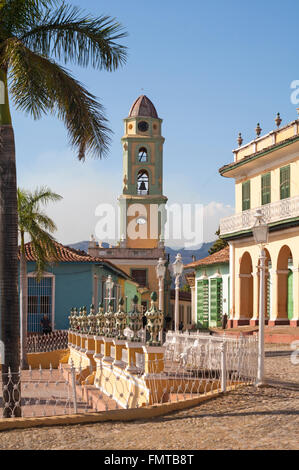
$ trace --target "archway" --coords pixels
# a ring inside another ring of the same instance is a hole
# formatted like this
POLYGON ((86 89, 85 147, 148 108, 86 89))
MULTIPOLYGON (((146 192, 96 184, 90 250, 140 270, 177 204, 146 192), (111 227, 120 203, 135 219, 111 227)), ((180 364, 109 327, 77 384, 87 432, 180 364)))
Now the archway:
MULTIPOLYGON (((265 315, 265 320, 267 324, 271 316, 272 304, 272 283, 273 281, 271 273, 272 266, 272 262, 271 257, 269 252, 266 248, 265 251, 266 258, 265 263, 265 269, 266 267, 265 274, 265 305, 264 309, 265 315)), ((258 307, 259 309, 260 295, 260 269, 258 269, 258 307)), ((260 265, 260 259, 257 264, 260 265)))
POLYGON ((144 163, 148 162, 148 152, 146 148, 145 147, 141 147, 139 150, 138 155, 138 160, 140 163, 144 163))
POLYGON ((245 252, 242 257, 240 265, 240 318, 244 324, 247 324, 253 316, 253 278, 252 274, 253 270, 252 265, 252 260, 250 254, 247 252, 245 252))
POLYGON ((277 317, 276 321, 280 324, 287 324, 293 317, 293 258, 292 253, 290 249, 286 244, 281 249, 279 253, 277 264, 277 317))

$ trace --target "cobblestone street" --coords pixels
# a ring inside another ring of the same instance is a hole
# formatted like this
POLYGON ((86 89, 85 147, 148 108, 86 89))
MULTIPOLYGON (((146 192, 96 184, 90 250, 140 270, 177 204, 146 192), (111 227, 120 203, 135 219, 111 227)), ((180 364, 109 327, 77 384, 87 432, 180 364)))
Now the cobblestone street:
POLYGON ((189 410, 174 413, 162 418, 157 418, 147 422, 117 423, 108 423, 89 425, 82 425, 14 431, 0 433, 0 449, 104 449, 115 450, 119 449, 134 450, 139 449, 160 450, 233 449, 299 449, 298 435, 299 431, 299 365, 292 365, 289 355, 285 355, 283 350, 279 355, 274 349, 273 357, 267 357, 266 362, 267 375, 274 386, 261 389, 253 387, 245 387, 189 410))

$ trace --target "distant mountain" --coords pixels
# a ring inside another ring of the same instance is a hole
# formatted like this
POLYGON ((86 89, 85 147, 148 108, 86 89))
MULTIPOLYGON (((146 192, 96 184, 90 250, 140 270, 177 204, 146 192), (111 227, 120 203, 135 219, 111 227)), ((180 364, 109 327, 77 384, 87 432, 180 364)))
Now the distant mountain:
POLYGON ((192 256, 195 256, 196 260, 202 259, 208 256, 209 254, 209 249, 213 246, 214 242, 210 242, 208 243, 203 243, 203 245, 199 248, 197 247, 193 249, 175 249, 168 247, 166 247, 166 253, 169 254, 170 258, 170 263, 173 263, 178 252, 181 254, 184 265, 186 265, 192 262, 192 256))
MULTIPOLYGON (((198 260, 206 257, 210 254, 208 252, 214 243, 215 242, 205 243, 199 248, 197 247, 193 249, 174 249, 166 246, 166 252, 170 258, 170 263, 173 263, 177 254, 177 253, 181 253, 184 265, 186 265, 192 262, 192 256, 195 256, 197 261, 198 260)), ((68 245, 72 248, 83 251, 88 252, 88 248, 89 242, 87 241, 83 241, 68 245)), ((109 243, 103 243, 103 248, 109 248, 109 243)))

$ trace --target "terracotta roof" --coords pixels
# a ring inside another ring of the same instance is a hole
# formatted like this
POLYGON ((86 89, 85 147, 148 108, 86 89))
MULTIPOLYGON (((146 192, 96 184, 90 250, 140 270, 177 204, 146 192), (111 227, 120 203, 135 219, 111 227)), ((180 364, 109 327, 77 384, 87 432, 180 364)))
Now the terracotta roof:
POLYGON ((222 264, 229 263, 229 247, 225 247, 225 248, 214 254, 200 260, 193 262, 192 263, 185 266, 184 269, 196 268, 197 267, 201 266, 205 266, 217 264, 222 264))
MULTIPOLYGON (((126 273, 111 262, 103 258, 93 257, 85 252, 86 251, 78 250, 65 246, 57 242, 54 242, 56 246, 56 259, 54 260, 49 258, 49 262, 64 262, 71 263, 69 262, 78 263, 103 263, 115 271, 119 272, 123 278, 132 280, 132 278, 126 273)), ((26 243, 25 246, 26 261, 31 262, 36 262, 36 256, 33 249, 32 243, 26 243)), ((20 259, 20 252, 19 257, 20 259)))
POLYGON ((153 104, 150 100, 149 98, 144 95, 143 95, 138 98, 137 99, 132 106, 129 115, 129 117, 147 117, 158 118, 158 115, 154 105, 153 104))

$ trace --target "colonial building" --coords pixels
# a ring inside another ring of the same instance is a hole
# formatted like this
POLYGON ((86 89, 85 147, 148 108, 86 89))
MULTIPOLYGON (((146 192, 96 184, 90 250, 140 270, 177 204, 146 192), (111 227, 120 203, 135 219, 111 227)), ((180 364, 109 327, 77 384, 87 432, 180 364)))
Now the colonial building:
POLYGON ((230 306, 230 287, 229 264, 229 249, 228 247, 203 259, 195 261, 185 266, 185 270, 194 270, 186 275, 186 279, 191 288, 192 296, 192 318, 197 327, 203 329, 207 329, 210 327, 221 327, 224 313, 229 316, 230 306))
POLYGON ((59 329, 66 330, 69 326, 68 318, 71 308, 87 306, 88 310, 91 304, 97 305, 101 302, 107 309, 108 295, 106 287, 106 280, 110 274, 114 282, 114 288, 112 294, 116 309, 119 297, 125 298, 127 310, 131 307, 131 300, 137 293, 137 285, 125 272, 103 258, 94 258, 84 252, 72 249, 56 242, 56 251, 57 259, 55 263, 49 263, 40 281, 36 280, 36 258, 31 243, 25 244, 28 278, 28 333, 42 332, 40 321, 45 313, 51 321, 52 329, 59 329))
MULTIPOLYGON (((133 104, 128 116, 124 121, 124 135, 122 139, 123 155, 123 176, 122 193, 119 198, 121 214, 120 227, 121 239, 118 246, 107 249, 99 247, 95 241, 91 241, 88 253, 92 256, 97 256, 112 260, 117 265, 136 281, 141 287, 140 292, 144 309, 149 308, 151 292, 158 291, 158 282, 156 272, 156 266, 159 258, 165 259, 164 241, 164 228, 166 221, 166 213, 165 206, 168 200, 163 194, 163 150, 162 123, 152 102, 145 96, 140 96, 133 104)), ((168 271, 167 272, 164 291, 164 314, 168 313, 170 301, 170 285, 168 271)))
POLYGON ((269 226, 269 241, 266 247, 267 260, 266 303, 266 317, 270 326, 290 324, 299 327, 299 120, 294 121, 281 128, 281 120, 279 114, 276 120, 277 128, 265 136, 260 136, 261 130, 259 124, 256 130, 257 138, 244 146, 240 134, 239 139, 239 148, 233 151, 234 161, 220 169, 221 176, 235 179, 235 198, 236 214, 221 221, 221 237, 228 241, 230 246, 231 310, 230 326, 257 324, 259 308, 259 275, 258 271, 259 255, 259 247, 255 244, 252 233, 252 228, 255 223, 255 214, 257 209, 261 209, 264 220, 269 226))

